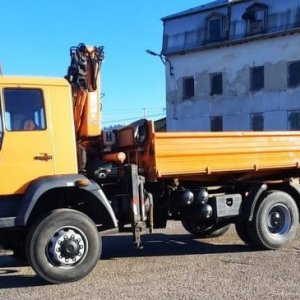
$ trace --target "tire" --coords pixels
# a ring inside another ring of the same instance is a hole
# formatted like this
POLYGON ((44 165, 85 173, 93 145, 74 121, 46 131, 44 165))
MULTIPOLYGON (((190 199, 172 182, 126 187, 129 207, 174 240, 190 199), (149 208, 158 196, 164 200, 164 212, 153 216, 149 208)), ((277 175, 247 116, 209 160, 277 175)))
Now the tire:
POLYGON ((188 220, 181 220, 182 224, 185 230, 192 234, 196 238, 215 238, 221 236, 227 232, 230 226, 229 224, 225 223, 204 224, 198 223, 194 221, 188 220))
POLYGON ((242 220, 237 220, 235 224, 235 228, 237 233, 239 237, 244 243, 248 245, 252 245, 255 244, 252 239, 250 234, 249 233, 249 229, 250 225, 249 221, 244 220, 240 219, 242 220))
POLYGON ((77 211, 69 209, 58 209, 53 211, 48 215, 35 223, 29 232, 27 239, 27 257, 30 264, 36 273, 45 280, 51 283, 62 283, 76 281, 84 277, 90 273, 100 258, 102 245, 97 229, 93 221, 86 215, 77 211))
POLYGON ((291 243, 296 236, 299 217, 298 207, 292 197, 287 193, 280 191, 269 191, 258 205, 257 209, 255 211, 254 219, 249 230, 251 230, 251 236, 259 247, 263 249, 274 250, 285 246, 291 243))

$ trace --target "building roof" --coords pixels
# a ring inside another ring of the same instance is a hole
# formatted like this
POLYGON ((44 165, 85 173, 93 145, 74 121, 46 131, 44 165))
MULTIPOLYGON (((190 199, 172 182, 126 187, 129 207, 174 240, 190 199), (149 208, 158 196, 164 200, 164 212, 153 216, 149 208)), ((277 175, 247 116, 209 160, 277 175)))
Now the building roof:
POLYGON ((233 2, 235 1, 225 0, 215 0, 217 1, 210 2, 206 4, 202 5, 174 14, 167 16, 162 18, 162 21, 181 17, 192 14, 207 10, 211 9, 216 7, 223 6, 227 5, 228 2, 233 2))

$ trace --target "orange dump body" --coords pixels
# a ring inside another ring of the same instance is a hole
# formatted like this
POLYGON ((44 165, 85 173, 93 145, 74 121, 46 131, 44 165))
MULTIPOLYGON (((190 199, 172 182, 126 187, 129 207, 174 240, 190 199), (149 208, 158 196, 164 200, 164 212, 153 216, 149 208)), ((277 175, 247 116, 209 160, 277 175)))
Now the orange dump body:
POLYGON ((137 145, 133 136, 134 130, 128 127, 118 133, 119 149, 127 154, 128 163, 136 163, 141 171, 149 181, 159 180, 164 178, 201 181, 215 183, 236 180, 251 180, 264 178, 270 180, 284 179, 290 177, 300 177, 300 132, 291 131, 277 132, 220 132, 216 133, 208 132, 188 132, 156 133, 152 122, 147 123, 148 131, 146 141, 142 145, 137 145))

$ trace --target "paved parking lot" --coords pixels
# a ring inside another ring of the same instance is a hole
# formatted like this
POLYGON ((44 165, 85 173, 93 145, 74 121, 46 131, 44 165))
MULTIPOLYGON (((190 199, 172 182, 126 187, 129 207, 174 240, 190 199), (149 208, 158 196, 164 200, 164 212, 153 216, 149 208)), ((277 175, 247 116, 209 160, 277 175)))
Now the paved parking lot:
POLYGON ((300 234, 294 244, 284 249, 277 251, 258 251, 243 244, 238 238, 233 227, 223 236, 217 239, 194 240, 182 228, 180 223, 170 222, 168 229, 157 231, 152 235, 143 236, 144 250, 133 250, 131 236, 126 234, 112 233, 103 237, 104 248, 102 258, 90 276, 78 282, 60 285, 50 285, 37 278, 29 266, 20 266, 8 253, 0 255, 0 299, 137 299, 300 299, 300 234))

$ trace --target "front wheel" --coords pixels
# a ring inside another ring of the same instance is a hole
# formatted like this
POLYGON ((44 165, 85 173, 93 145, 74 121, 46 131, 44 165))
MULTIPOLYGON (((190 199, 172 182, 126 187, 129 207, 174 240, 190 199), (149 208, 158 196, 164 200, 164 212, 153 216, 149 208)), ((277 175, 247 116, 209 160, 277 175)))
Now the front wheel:
POLYGON ((278 249, 291 243, 296 235, 299 218, 298 208, 292 197, 287 193, 280 191, 269 191, 257 207, 253 222, 251 222, 251 226, 249 229, 253 238, 257 245, 264 249, 278 249))
POLYGON ((101 241, 96 227, 93 221, 86 215, 77 211, 69 209, 58 209, 53 211, 47 216, 34 224, 29 233, 27 239, 27 256, 30 264, 37 274, 48 282, 55 283, 60 283, 76 281, 88 275, 94 267, 99 259, 101 254, 101 241))

